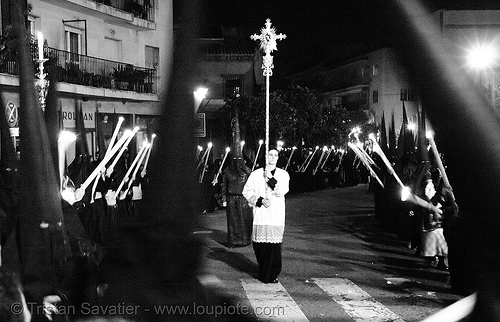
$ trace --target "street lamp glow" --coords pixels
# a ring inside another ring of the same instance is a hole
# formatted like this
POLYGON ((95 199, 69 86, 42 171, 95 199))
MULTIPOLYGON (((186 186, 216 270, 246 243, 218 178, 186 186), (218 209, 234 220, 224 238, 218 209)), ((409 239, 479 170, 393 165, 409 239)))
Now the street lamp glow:
POLYGON ((414 131, 416 128, 416 124, 412 122, 413 123, 408 123, 408 129, 414 131))
POLYGON ((194 91, 193 93, 196 99, 197 99, 201 100, 205 98, 208 91, 208 89, 203 87, 201 87, 194 91))
POLYGON ((487 45, 481 45, 475 46, 470 50, 468 51, 467 60, 468 65, 476 69, 483 69, 490 68, 494 65, 497 58, 497 51, 495 47, 491 44, 487 45))

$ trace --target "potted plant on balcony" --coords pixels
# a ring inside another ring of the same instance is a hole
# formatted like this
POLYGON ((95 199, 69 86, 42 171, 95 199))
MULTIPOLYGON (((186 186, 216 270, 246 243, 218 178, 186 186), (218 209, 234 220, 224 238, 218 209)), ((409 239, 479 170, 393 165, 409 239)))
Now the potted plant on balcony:
POLYGON ((114 68, 114 72, 113 75, 116 85, 117 89, 126 90, 128 90, 129 86, 129 82, 132 78, 133 80, 134 73, 134 69, 132 65, 128 65, 124 66, 119 66, 118 68, 114 68))

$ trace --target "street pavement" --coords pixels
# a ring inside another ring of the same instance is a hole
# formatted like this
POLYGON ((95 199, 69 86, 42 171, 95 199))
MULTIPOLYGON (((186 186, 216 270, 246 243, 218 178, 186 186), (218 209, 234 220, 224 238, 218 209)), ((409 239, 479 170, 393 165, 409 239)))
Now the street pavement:
POLYGON ((227 249, 225 245, 227 226, 225 209, 202 215, 201 225, 196 232, 204 241, 203 266, 199 276, 202 283, 215 288, 232 298, 240 307, 248 309, 249 314, 266 321, 421 321, 463 297, 449 292, 448 273, 431 267, 402 241, 392 234, 381 231, 374 214, 373 195, 365 184, 353 187, 333 188, 298 194, 289 194, 286 198, 286 224, 283 245, 283 269, 277 284, 264 284, 256 279, 257 266, 252 246, 227 249))

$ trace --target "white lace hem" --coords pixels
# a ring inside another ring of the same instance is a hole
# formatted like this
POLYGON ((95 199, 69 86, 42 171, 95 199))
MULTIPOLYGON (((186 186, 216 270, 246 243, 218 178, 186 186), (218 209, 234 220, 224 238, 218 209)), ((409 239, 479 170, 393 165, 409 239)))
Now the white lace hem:
POLYGON ((284 232, 284 226, 257 225, 254 225, 253 228, 252 241, 262 243, 282 243, 283 236, 284 232))

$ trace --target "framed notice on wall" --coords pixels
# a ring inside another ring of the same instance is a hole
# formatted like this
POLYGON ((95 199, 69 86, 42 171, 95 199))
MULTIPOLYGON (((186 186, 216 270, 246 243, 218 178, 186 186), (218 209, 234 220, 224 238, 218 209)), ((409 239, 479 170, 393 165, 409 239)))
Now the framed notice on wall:
POLYGON ((206 124, 205 113, 196 113, 195 116, 195 128, 194 133, 195 137, 206 137, 206 124))

